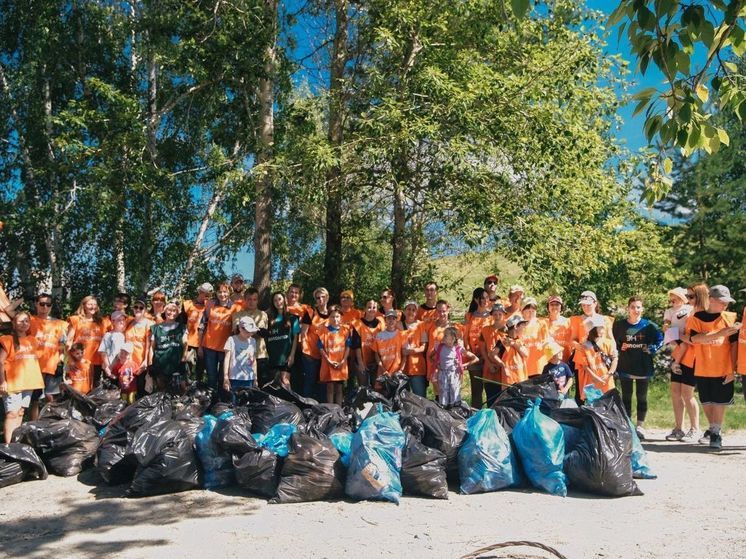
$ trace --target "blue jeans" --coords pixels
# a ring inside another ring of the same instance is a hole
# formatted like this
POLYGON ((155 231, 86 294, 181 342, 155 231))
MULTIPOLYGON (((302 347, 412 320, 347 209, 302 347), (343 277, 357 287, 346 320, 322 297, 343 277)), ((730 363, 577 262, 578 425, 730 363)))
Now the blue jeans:
POLYGON ((316 399, 320 402, 324 402, 326 398, 325 387, 321 386, 319 382, 319 377, 321 362, 319 359, 315 359, 303 354, 302 356, 303 378, 303 389, 302 396, 316 399))
POLYGON ((428 384, 426 376, 410 376, 409 380, 411 391, 415 394, 422 397, 426 397, 427 387, 428 384))
POLYGON ((219 393, 222 388, 222 373, 224 357, 224 352, 216 351, 208 348, 204 348, 204 360, 207 377, 207 383, 209 387, 214 389, 219 393))
POLYGON ((236 395, 239 390, 244 389, 252 388, 256 386, 256 380, 238 380, 230 379, 231 395, 233 405, 236 405, 236 395))

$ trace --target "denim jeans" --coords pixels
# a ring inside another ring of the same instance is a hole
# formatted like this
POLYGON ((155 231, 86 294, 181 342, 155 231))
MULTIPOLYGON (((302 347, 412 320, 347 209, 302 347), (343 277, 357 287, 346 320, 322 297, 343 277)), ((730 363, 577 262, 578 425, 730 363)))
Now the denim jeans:
POLYGON ((204 359, 207 376, 207 383, 209 387, 214 389, 220 393, 222 390, 222 373, 224 357, 224 352, 216 351, 208 348, 204 348, 204 359))
POLYGON ((427 389, 427 385, 428 385, 426 376, 410 376, 409 380, 411 391, 415 394, 422 397, 426 397, 427 389))
POLYGON ((238 380, 230 379, 231 392, 231 396, 233 405, 236 405, 236 395, 239 390, 243 389, 252 388, 256 386, 256 380, 238 380))
POLYGON ((321 362, 319 359, 315 359, 304 354, 302 355, 303 373, 303 389, 302 396, 316 399, 320 402, 325 402, 326 396, 325 387, 319 383, 319 377, 321 362))

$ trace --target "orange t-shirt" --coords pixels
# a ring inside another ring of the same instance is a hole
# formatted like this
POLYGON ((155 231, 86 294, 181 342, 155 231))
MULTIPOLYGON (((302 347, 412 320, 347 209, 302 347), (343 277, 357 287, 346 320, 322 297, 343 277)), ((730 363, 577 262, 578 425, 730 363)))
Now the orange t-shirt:
POLYGON ((489 380, 501 381, 500 370, 486 356, 495 349, 499 340, 505 336, 505 332, 496 328, 492 325, 483 328, 480 334, 480 340, 481 352, 483 359, 482 373, 483 377, 489 380))
POLYGON ((68 317, 68 324, 75 331, 72 340, 67 339, 69 344, 80 343, 84 344, 83 357, 95 365, 101 365, 102 361, 98 351, 102 339, 107 330, 107 326, 105 320, 98 322, 76 315, 68 317))
POLYGON ((402 369, 403 361, 402 350, 407 339, 408 333, 401 330, 397 330, 393 332, 383 330, 377 334, 374 341, 373 347, 379 358, 385 370, 390 374, 398 372, 402 369))
POLYGON ((205 303, 199 303, 192 300, 185 300, 183 304, 185 313, 187 320, 186 329, 187 327, 187 344, 191 347, 199 347, 199 324, 205 307, 205 303))
POLYGON ((437 380, 435 376, 435 371, 437 363, 435 361, 435 349, 442 340, 445 329, 449 327, 455 327, 461 334, 463 331, 462 325, 449 322, 446 326, 438 326, 436 322, 430 322, 423 334, 423 340, 427 342, 427 377, 429 381, 437 380))
POLYGON ((550 337, 560 345, 564 348, 562 360, 567 363, 569 360, 572 349, 572 335, 570 321, 567 317, 561 316, 555 321, 553 323, 548 317, 539 319, 545 322, 550 337))
POLYGON ((515 347, 507 347, 502 357, 504 368, 502 372, 500 382, 509 385, 515 384, 527 380, 528 376, 526 368, 526 360, 515 347))
POLYGON ((482 330, 493 323, 493 319, 488 311, 484 316, 476 316, 471 313, 467 314, 467 318, 463 327, 464 345, 467 350, 482 358, 479 341, 482 330))
POLYGON ((437 311, 436 307, 428 308, 424 303, 418 306, 416 314, 416 319, 427 323, 434 322, 437 318, 437 311))
POLYGON ((737 372, 742 375, 746 375, 746 308, 744 308, 742 320, 742 325, 739 331, 737 361, 737 372))
POLYGON ((67 361, 67 377, 71 382, 72 388, 84 394, 86 394, 92 390, 92 376, 91 371, 92 365, 89 360, 84 358, 77 362, 76 362, 71 359, 67 361))
POLYGON ((287 307, 287 311, 295 316, 300 320, 307 311, 313 309, 309 306, 301 303, 297 303, 291 306, 289 304, 287 307))
POLYGON ((351 325, 355 320, 359 319, 362 315, 362 311, 356 308, 352 308, 347 311, 342 313, 341 318, 342 324, 351 325))
MULTIPOLYGON (((600 353, 593 348, 589 343, 584 342, 582 350, 576 351, 575 357, 578 373, 578 389, 582 395, 581 397, 584 401, 584 387, 590 383, 604 393, 614 388, 615 386, 613 375, 607 377, 609 370, 606 366, 600 353), (590 365, 595 371, 596 375, 605 378, 604 382, 600 382, 591 376, 585 368, 590 365)), ((596 341, 596 344, 602 352, 613 358, 617 353, 616 347, 614 343, 610 338, 604 337, 596 341)))
POLYGON ((139 322, 131 322, 127 327, 124 333, 126 342, 131 342, 133 345, 133 351, 129 359, 141 366, 147 355, 148 346, 150 342, 151 328, 154 324, 150 319, 144 319, 139 322))
POLYGON ((384 327, 380 319, 376 319, 376 324, 373 328, 367 325, 361 319, 354 322, 353 326, 360 338, 360 341, 362 357, 364 367, 368 367, 375 364, 375 351, 373 346, 376 335, 385 328, 384 327))
MULTIPOLYGON (((713 378, 723 377, 732 374, 734 370, 734 365, 731 352, 732 344, 728 337, 724 337, 705 343, 693 343, 695 353, 694 372, 695 376, 713 378)), ((691 333, 704 334, 718 331, 724 328, 732 326, 736 321, 736 314, 732 312, 723 312, 713 321, 707 323, 696 316, 701 313, 696 313, 688 318, 685 329, 691 333)))
POLYGON ((347 325, 343 325, 337 330, 333 330, 327 324, 316 328, 318 343, 322 346, 328 357, 333 361, 338 361, 342 363, 339 369, 332 368, 327 361, 322 355, 321 362, 321 367, 319 375, 319 379, 321 383, 344 381, 348 380, 348 365, 347 361, 344 357, 350 342, 350 330, 347 325))
POLYGON ((301 323, 308 326, 305 336, 302 332, 301 337, 302 353, 314 359, 321 359, 321 355, 318 348, 318 341, 319 339, 317 330, 321 327, 326 325, 328 316, 322 316, 319 312, 309 306, 303 320, 309 320, 305 317, 310 317, 310 323, 301 323))
POLYGON ((35 337, 37 341, 37 356, 42 373, 47 374, 54 374, 61 360, 67 328, 67 324, 62 320, 50 318, 46 319, 42 319, 36 316, 32 316, 30 322, 30 328, 27 335, 35 337))
MULTIPOLYGON (((425 347, 426 342, 422 342, 423 334, 426 331, 428 324, 422 321, 416 321, 406 326, 408 327, 403 331, 405 335, 405 344, 411 349, 420 349, 425 347)), ((427 372, 425 352, 420 353, 413 353, 406 356, 406 360, 404 364, 404 372, 409 376, 424 376, 427 372)))
POLYGON ((218 305, 211 303, 206 307, 207 317, 207 323, 202 342, 203 347, 219 352, 223 352, 227 340, 230 336, 232 331, 232 315, 242 309, 238 304, 232 304, 229 308, 222 305, 218 305))
POLYGON ((18 348, 14 347, 13 335, 0 336, 0 344, 7 354, 4 364, 5 375, 8 393, 13 393, 44 388, 44 384, 37 356, 37 338, 28 335, 19 338, 18 348))
POLYGON ((527 323, 522 337, 525 347, 529 350, 529 354, 525 359, 526 373, 529 377, 539 375, 542 373, 544 367, 548 360, 545 354, 544 349, 549 340, 549 333, 546 323, 537 319, 527 323))
MULTIPOLYGON (((571 317, 570 318, 570 340, 576 342, 583 344, 587 339, 588 335, 588 330, 586 326, 586 321, 589 317, 582 315, 576 315, 571 317)), ((604 320, 606 329, 607 339, 611 334, 614 320, 610 317, 600 315, 604 320)), ((609 338, 615 350, 616 352, 616 345, 613 339, 609 338)), ((577 366, 577 356, 577 351, 574 360, 577 366)))

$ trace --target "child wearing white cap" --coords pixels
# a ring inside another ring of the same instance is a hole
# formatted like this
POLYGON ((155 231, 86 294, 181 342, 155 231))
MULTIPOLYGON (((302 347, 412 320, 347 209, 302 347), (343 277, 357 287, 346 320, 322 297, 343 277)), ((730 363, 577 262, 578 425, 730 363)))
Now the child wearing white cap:
POLYGON ((254 336, 259 329, 252 317, 244 316, 238 322, 239 330, 237 335, 230 336, 224 346, 223 389, 231 392, 234 401, 237 390, 254 387, 256 383, 257 373, 257 345, 254 336))

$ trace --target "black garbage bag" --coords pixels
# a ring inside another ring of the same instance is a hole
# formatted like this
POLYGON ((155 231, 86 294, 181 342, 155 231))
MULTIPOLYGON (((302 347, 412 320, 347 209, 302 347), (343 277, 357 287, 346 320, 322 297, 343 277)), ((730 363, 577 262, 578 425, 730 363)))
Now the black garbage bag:
POLYGON ((171 418, 172 410, 171 402, 167 394, 161 393, 154 393, 139 400, 124 410, 110 422, 100 443, 96 458, 96 467, 98 472, 107 483, 114 485, 131 482, 137 467, 137 462, 130 448, 136 432, 143 426, 153 424, 164 419, 171 418))
POLYGON ((459 402, 445 408, 451 415, 457 419, 463 419, 465 420, 472 416, 477 410, 470 407, 467 403, 461 400, 459 402))
POLYGON ((439 499, 448 499, 448 487, 446 473, 446 456, 438 450, 426 446, 410 433, 406 431, 406 442, 402 456, 402 468, 400 474, 404 494, 424 496, 439 499))
MULTIPOLYGON (((449 480, 458 482, 458 452, 466 436, 466 422, 463 418, 455 417, 437 403, 421 397, 409 391, 403 390, 397 399, 397 410, 401 416, 400 422, 404 425, 413 427, 408 417, 414 417, 423 426, 422 442, 427 446, 441 451, 446 457, 446 472, 449 480)), ((417 424, 414 424, 414 429, 418 428, 417 424)))
POLYGON ((166 419, 154 424, 143 426, 136 434, 132 442, 132 452, 138 464, 134 477, 126 495, 134 497, 173 493, 193 489, 199 487, 199 474, 197 458, 193 446, 194 438, 201 424, 197 421, 187 423, 170 419, 166 419))
POLYGON ((561 402, 555 383, 550 375, 541 375, 522 382, 506 387, 500 394, 492 406, 496 413, 501 425, 509 435, 520 420, 532 401, 541 398, 541 404, 540 411, 546 415, 551 416, 554 409, 559 409, 561 402))
POLYGON ((265 448, 258 447, 255 443, 254 448, 250 449, 241 456, 234 455, 233 462, 237 484, 241 487, 261 497, 270 498, 276 494, 279 479, 279 468, 282 460, 273 452, 265 448))
POLYGON ((194 416, 201 416, 209 412, 213 415, 220 415, 224 410, 211 410, 217 403, 217 396, 216 391, 205 384, 200 382, 192 382, 186 389, 184 395, 175 398, 173 402, 173 408, 178 413, 186 411, 194 416))
POLYGON ((92 464, 99 444, 98 431, 92 426, 74 419, 55 420, 49 419, 45 419, 24 423, 13 432, 13 442, 19 442, 32 446, 43 461, 50 473, 66 477, 76 475, 92 464))
POLYGON ((2 488, 17 484, 23 481, 25 476, 24 470, 20 464, 16 462, 13 462, 0 459, 0 488, 2 488))
POLYGON ((277 379, 276 379, 262 387, 262 391, 281 399, 295 404, 300 410, 305 410, 313 407, 319 405, 319 403, 316 399, 301 396, 290 388, 284 385, 277 379))
POLYGON ((632 447, 631 430, 624 411, 620 395, 616 390, 611 390, 590 405, 583 406, 578 409, 583 418, 580 436, 573 450, 566 455, 563 465, 563 470, 567 476, 571 488, 595 494, 615 497, 642 494, 633 478, 631 458, 632 447))
POLYGON ((0 459, 20 464, 24 472, 24 480, 38 479, 42 480, 47 479, 48 475, 47 470, 43 462, 34 449, 30 445, 19 443, 10 443, 6 444, 0 444, 0 459))
POLYGON ((393 402, 369 386, 360 386, 353 395, 350 401, 350 405, 355 409, 359 410, 363 409, 366 404, 381 404, 384 411, 391 411, 394 407, 393 402))
POLYGON ((87 396, 69 386, 63 382, 60 386, 60 393, 54 401, 46 403, 39 413, 39 419, 73 419, 82 421, 93 416, 97 407, 96 403, 87 396))
POLYGON ((257 444, 251 433, 251 421, 247 414, 243 414, 236 410, 232 415, 221 420, 217 424, 213 435, 221 448, 232 455, 240 457, 248 451, 256 449, 257 444))
POLYGON ((334 499, 343 496, 344 492, 343 480, 344 469, 340 461, 340 454, 329 439, 319 439, 306 434, 296 432, 291 437, 289 444, 289 452, 282 465, 279 484, 277 488, 277 494, 271 503, 291 503, 334 499))
POLYGON ((336 432, 345 431, 352 431, 350 416, 345 411, 342 407, 336 404, 316 404, 315 406, 307 408, 303 410, 304 416, 306 421, 301 430, 306 433, 319 438, 330 435, 336 432))
POLYGON ((279 423, 298 425, 302 424, 305 420, 302 412, 296 405, 292 403, 255 389, 251 389, 239 392, 239 404, 246 403, 252 423, 252 433, 266 434, 271 427, 279 423))
POLYGON ((397 373, 393 375, 386 375, 376 378, 375 383, 379 393, 387 399, 392 401, 395 400, 399 393, 404 390, 408 390, 410 385, 410 381, 408 376, 402 373, 397 373))

